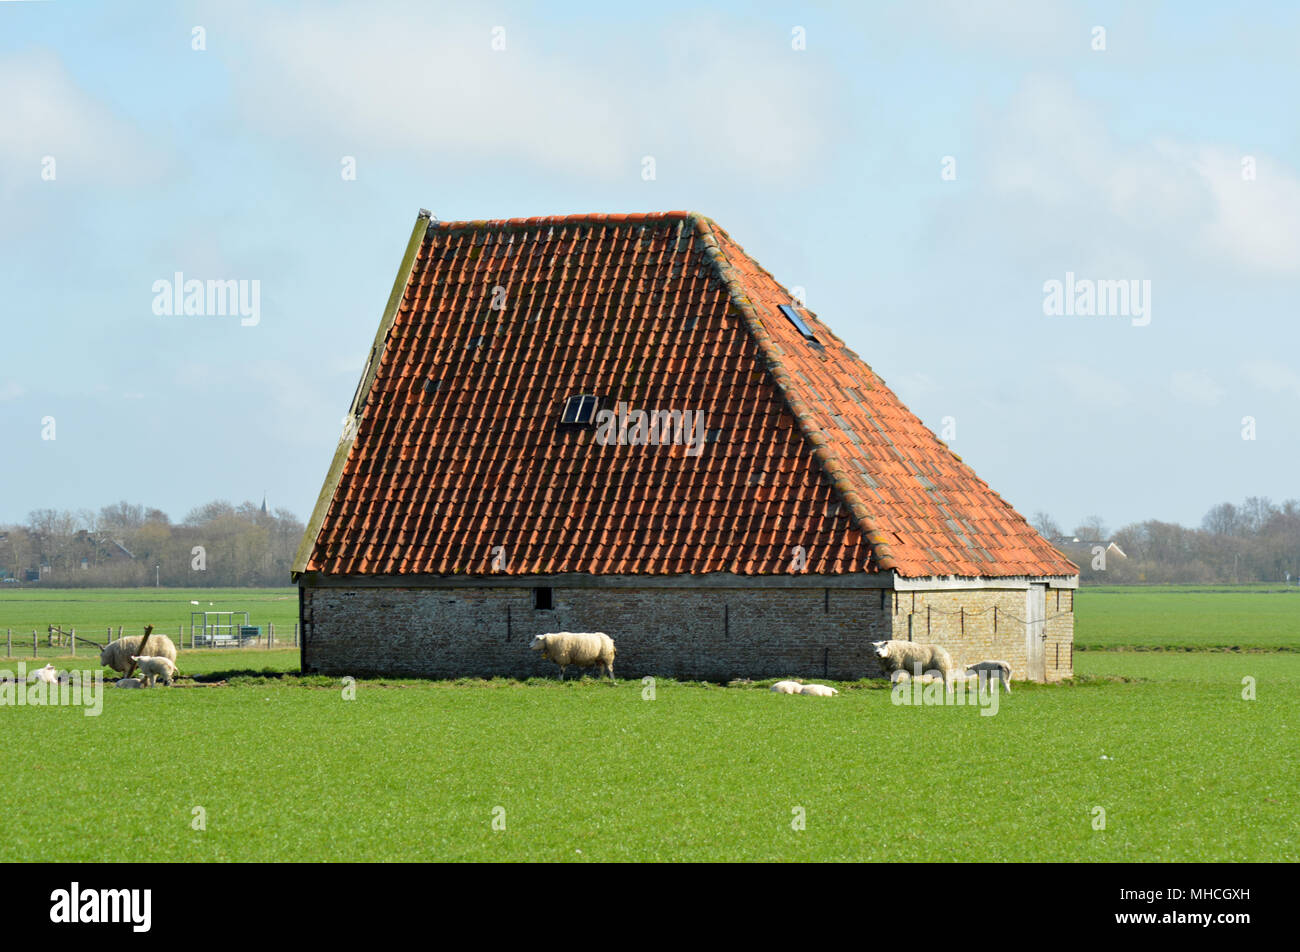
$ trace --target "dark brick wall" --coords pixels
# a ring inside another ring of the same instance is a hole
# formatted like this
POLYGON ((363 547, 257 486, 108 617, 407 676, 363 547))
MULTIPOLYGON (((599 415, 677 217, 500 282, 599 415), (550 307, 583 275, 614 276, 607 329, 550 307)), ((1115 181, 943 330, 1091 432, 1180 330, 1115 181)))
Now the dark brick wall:
MULTIPOLYGON (((534 635, 550 631, 605 631, 617 643, 615 674, 621 678, 656 676, 719 681, 783 676, 848 680, 881 675, 869 642, 892 637, 907 639, 907 612, 913 612, 913 640, 944 644, 958 663, 996 656, 1012 663, 1017 678, 1024 678, 1024 624, 1011 618, 1025 616, 1024 591, 916 592, 917 609, 912 609, 912 593, 886 590, 884 607, 880 589, 554 588, 554 610, 535 610, 530 588, 307 588, 303 588, 303 669, 338 675, 390 674, 445 678, 467 676, 554 677, 559 669, 527 648, 534 635), (964 636, 960 617, 930 612, 930 636, 925 636, 926 605, 945 611, 987 612, 968 617, 964 636), (995 635, 989 610, 996 603, 1002 613, 995 635)), ((1062 667, 1068 664, 1073 615, 1050 621, 1047 670, 1049 680, 1068 675, 1054 668, 1054 643, 1063 642, 1062 667)), ((1048 616, 1054 615, 1055 595, 1048 592, 1048 616)))

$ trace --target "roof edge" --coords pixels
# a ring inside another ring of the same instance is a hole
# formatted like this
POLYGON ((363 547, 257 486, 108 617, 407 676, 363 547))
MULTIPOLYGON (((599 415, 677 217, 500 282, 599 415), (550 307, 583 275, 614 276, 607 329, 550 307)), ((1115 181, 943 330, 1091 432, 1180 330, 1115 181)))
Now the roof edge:
POLYGON ((305 570, 313 552, 323 523, 338 487, 344 467, 358 431, 359 409, 364 404, 377 373, 380 358, 410 280, 417 256, 434 221, 429 211, 420 209, 410 235, 399 271, 394 281, 364 368, 344 422, 344 428, 322 487, 291 566, 291 578, 295 581, 305 570))
POLYGON ((573 225, 598 225, 609 226, 662 223, 689 220, 700 217, 696 213, 680 210, 660 212, 630 213, 584 213, 568 215, 502 219, 454 221, 432 221, 428 227, 442 231, 526 230, 542 227, 559 227, 573 225))
POLYGON ((810 424, 811 414, 801 401, 791 398, 788 384, 789 376, 769 333, 764 326, 753 304, 734 275, 734 270, 714 235, 714 229, 721 231, 712 220, 701 214, 691 212, 686 215, 694 223, 705 254, 726 288, 732 303, 740 313, 742 321, 762 354, 765 369, 777 388, 783 403, 792 414, 813 456, 848 512, 851 521, 870 545, 878 571, 898 571, 898 565, 885 536, 855 489, 842 463, 830 447, 824 433, 810 424))

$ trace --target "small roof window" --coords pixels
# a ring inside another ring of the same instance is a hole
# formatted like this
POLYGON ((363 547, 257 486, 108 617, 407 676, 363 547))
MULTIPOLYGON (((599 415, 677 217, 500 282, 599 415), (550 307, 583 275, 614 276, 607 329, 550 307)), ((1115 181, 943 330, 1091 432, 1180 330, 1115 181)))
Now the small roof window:
POLYGON ((562 423, 577 424, 588 424, 593 422, 598 403, 598 396, 581 394, 571 396, 567 398, 561 421, 562 423))
POLYGON ((780 305, 779 310, 802 335, 805 338, 813 341, 817 340, 813 332, 799 314, 794 307, 787 305, 780 305))

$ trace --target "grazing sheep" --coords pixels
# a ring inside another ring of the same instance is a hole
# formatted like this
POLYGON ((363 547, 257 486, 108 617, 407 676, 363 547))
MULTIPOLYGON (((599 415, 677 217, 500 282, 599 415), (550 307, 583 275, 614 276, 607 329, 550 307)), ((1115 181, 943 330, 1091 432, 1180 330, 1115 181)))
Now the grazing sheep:
POLYGON ((800 693, 804 695, 824 697, 830 697, 839 694, 838 690, 829 686, 817 684, 809 684, 803 686, 800 693))
POLYGON ((174 663, 165 657, 159 656, 145 656, 132 656, 132 660, 138 663, 140 676, 148 686, 153 686, 160 677, 167 686, 171 686, 173 678, 177 669, 174 663))
POLYGON ((922 673, 936 670, 941 674, 948 692, 953 692, 952 679, 954 666, 949 653, 943 647, 898 640, 872 642, 877 654, 886 672, 891 674, 901 669, 910 674, 919 666, 922 673))
POLYGON ((613 641, 607 634, 600 632, 559 632, 536 635, 531 643, 530 648, 541 652, 542 658, 555 662, 560 666, 560 680, 564 681, 566 666, 573 665, 582 668, 596 667, 598 677, 602 668, 608 671, 610 678, 614 681, 613 668, 615 646, 613 641))
POLYGON ((56 670, 52 664, 48 664, 44 667, 33 671, 28 675, 28 682, 43 682, 49 684, 57 683, 58 677, 56 670))
POLYGON ((772 685, 770 689, 773 692, 792 695, 799 694, 803 688, 802 684, 796 681, 788 680, 783 680, 772 685))
POLYGON ((1000 660, 987 660, 968 664, 964 667, 967 675, 974 674, 979 676, 981 683, 987 678, 995 674, 1005 688, 1007 693, 1011 693, 1010 682, 1012 670, 1008 662, 1000 660))
POLYGON ((122 688, 128 688, 137 689, 147 687, 140 678, 122 678, 115 682, 115 687, 122 688))
MULTIPOLYGON (((111 642, 102 649, 100 657, 100 664, 124 674, 133 667, 132 657, 139 655, 142 638, 134 636, 126 636, 111 642)), ((152 653, 151 657, 163 656, 174 663, 177 655, 175 644, 168 636, 160 634, 152 634, 148 636, 148 646, 152 653)))

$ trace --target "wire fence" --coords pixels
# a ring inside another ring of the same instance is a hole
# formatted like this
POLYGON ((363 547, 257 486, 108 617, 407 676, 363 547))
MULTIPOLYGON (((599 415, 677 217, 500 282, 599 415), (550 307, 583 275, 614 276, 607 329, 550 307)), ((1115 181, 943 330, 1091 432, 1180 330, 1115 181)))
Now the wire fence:
MULTIPOLYGON (((5 657, 20 658, 96 656, 105 644, 123 637, 143 637, 144 627, 107 626, 88 628, 63 628, 58 625, 47 625, 44 630, 4 628, 5 657)), ((265 650, 299 648, 299 624, 294 622, 291 632, 277 633, 275 623, 264 626, 243 626, 237 631, 222 631, 216 634, 200 625, 177 625, 174 630, 155 626, 150 636, 164 635, 172 639, 178 650, 265 650), (255 630, 256 634, 243 634, 255 630)))

